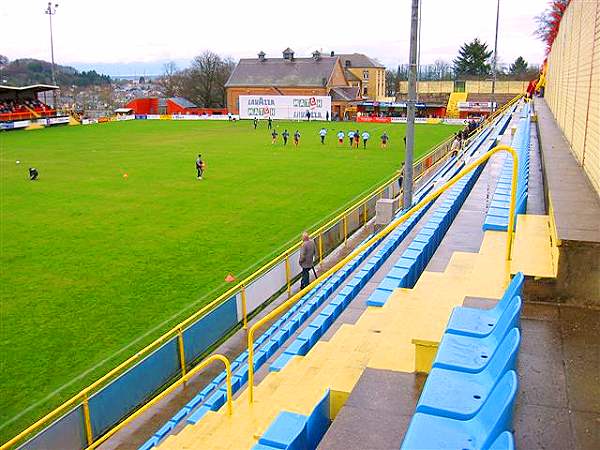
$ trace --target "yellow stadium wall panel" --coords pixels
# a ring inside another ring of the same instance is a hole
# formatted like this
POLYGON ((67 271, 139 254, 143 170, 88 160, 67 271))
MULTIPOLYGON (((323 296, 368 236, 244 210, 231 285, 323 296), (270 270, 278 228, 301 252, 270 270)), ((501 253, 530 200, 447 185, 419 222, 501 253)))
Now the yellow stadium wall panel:
POLYGON ((557 36, 548 57, 546 100, 566 138, 576 159, 583 168, 595 190, 600 196, 600 1, 572 0, 566 10, 557 36))

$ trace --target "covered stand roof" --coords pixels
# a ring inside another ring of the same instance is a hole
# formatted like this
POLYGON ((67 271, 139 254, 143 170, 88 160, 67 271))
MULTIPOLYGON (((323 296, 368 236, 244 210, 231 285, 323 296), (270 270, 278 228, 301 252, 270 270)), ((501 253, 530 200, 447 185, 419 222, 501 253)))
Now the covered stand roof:
POLYGON ((19 93, 35 93, 55 90, 59 89, 59 86, 53 85, 40 84, 31 85, 20 87, 12 86, 0 85, 0 94, 19 93))

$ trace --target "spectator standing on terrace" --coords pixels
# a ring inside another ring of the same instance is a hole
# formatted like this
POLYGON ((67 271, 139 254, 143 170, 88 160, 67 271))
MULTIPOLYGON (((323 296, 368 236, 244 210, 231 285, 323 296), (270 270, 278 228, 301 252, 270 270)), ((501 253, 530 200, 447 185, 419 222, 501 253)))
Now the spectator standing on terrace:
POLYGON ((458 133, 457 133, 451 145, 451 157, 456 157, 461 147, 461 140, 458 133))
POLYGON ((323 127, 320 131, 319 133, 320 135, 321 144, 323 144, 325 143, 325 139, 327 132, 327 130, 323 127))
POLYGON ((399 187, 400 191, 402 189, 404 173, 404 167, 405 163, 403 162, 401 167, 398 180, 399 187))
POLYGON ((367 144, 369 137, 370 139, 370 134, 366 131, 365 130, 362 134, 363 146, 364 149, 366 149, 367 144))
POLYGON ((329 121, 330 115, 329 116, 329 111, 326 111, 326 121, 329 121))
POLYGON ((302 245, 300 249, 299 262, 300 267, 301 265, 302 271, 301 284, 300 288, 302 289, 309 285, 310 278, 310 272, 311 268, 314 272, 314 261, 316 253, 316 248, 314 242, 310 238, 309 234, 305 231, 302 234, 302 245))

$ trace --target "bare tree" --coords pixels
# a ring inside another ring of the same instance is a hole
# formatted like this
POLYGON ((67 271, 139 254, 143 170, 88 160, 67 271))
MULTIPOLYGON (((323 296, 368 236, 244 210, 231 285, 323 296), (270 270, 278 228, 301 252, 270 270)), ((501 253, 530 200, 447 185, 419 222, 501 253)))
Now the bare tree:
POLYGON ((229 58, 222 59, 218 54, 210 51, 206 51, 194 59, 190 68, 185 71, 183 77, 182 90, 190 100, 199 105, 205 107, 222 107, 226 105, 225 88, 225 84, 235 64, 233 60, 229 58))
POLYGON ((437 80, 451 80, 453 76, 452 68, 450 64, 443 60, 435 60, 432 66, 434 74, 437 80))
POLYGON ((180 95, 181 79, 180 74, 175 63, 172 61, 163 65, 163 73, 161 77, 157 80, 157 84, 159 85, 165 96, 170 97, 180 95))

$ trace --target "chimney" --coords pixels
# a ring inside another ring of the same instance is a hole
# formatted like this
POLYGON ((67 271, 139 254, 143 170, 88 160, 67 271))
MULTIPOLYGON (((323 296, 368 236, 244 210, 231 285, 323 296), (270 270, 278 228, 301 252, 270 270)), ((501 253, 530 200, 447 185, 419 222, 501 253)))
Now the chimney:
POLYGON ((330 54, 331 57, 334 57, 335 55, 334 51, 331 51, 330 54))
POLYGON ((317 50, 315 50, 312 54, 313 59, 316 61, 320 60, 321 58, 321 53, 317 50))
POLYGON ((291 61, 294 59, 294 51, 288 47, 283 52, 283 59, 291 61))
POLYGON ((258 54, 258 57, 259 61, 265 61, 265 58, 266 54, 262 51, 261 50, 258 54))

